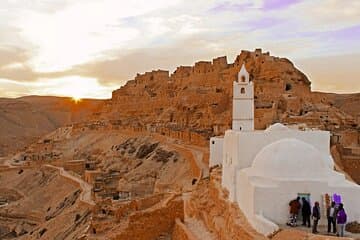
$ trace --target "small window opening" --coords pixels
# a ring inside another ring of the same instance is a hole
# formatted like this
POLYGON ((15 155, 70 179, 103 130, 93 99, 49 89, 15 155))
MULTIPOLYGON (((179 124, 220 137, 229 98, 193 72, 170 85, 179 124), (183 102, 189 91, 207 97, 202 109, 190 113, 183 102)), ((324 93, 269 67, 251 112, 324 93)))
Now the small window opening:
POLYGON ((241 88, 241 94, 245 94, 245 88, 241 88))
POLYGON ((241 76, 241 82, 245 82, 246 79, 245 76, 241 76))
POLYGON ((288 91, 292 89, 292 87, 290 83, 287 83, 285 87, 285 90, 288 91))
POLYGON ((212 144, 215 144, 215 141, 212 141, 212 144))

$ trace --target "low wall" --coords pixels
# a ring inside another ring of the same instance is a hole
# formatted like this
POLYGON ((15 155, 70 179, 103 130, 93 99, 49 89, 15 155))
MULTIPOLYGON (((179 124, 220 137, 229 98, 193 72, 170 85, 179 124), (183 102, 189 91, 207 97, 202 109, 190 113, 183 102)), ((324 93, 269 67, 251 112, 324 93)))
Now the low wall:
POLYGON ((124 202, 116 206, 115 215, 117 221, 121 221, 121 219, 133 211, 139 211, 144 210, 153 206, 160 202, 164 197, 164 194, 159 194, 155 195, 152 195, 152 196, 141 199, 136 199, 124 202))
POLYGON ((5 172, 14 171, 14 172, 16 171, 17 172, 21 170, 21 169, 23 170, 27 169, 31 169, 34 167, 32 166, 21 166, 17 167, 19 166, 13 167, 6 166, 2 165, 4 166, 0 166, 0 172, 5 172))
POLYGON ((154 206, 149 209, 144 210, 136 212, 129 216, 127 225, 123 227, 118 229, 119 233, 115 234, 115 236, 110 239, 123 240, 135 239, 138 240, 144 240, 155 239, 162 234, 167 233, 172 233, 175 225, 175 218, 184 219, 184 210, 183 200, 179 197, 177 197, 164 202, 157 206, 154 206))

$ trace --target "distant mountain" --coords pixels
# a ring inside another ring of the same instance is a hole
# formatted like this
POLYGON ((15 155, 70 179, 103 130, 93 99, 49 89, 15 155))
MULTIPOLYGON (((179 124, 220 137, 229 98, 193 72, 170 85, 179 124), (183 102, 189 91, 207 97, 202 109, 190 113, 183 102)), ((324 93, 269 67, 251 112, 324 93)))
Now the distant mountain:
POLYGON ((12 99, 13 98, 0 98, 0 156, 6 155, 24 147, 41 136, 54 130, 60 127, 71 123, 83 121, 91 118, 93 114, 104 102, 104 100, 99 100, 85 99, 80 102, 76 103, 70 98, 60 97, 38 96, 29 96, 12 99))

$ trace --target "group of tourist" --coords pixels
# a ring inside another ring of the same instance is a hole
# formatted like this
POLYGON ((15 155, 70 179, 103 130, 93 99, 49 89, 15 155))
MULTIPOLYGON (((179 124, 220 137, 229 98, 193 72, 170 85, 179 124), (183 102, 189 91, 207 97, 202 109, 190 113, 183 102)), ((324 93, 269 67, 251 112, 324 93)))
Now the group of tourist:
MULTIPOLYGON (((300 210, 301 210, 302 217, 303 221, 302 225, 311 228, 311 217, 313 220, 313 226, 312 231, 314 234, 318 233, 317 227, 321 216, 320 211, 320 207, 319 202, 316 202, 311 210, 310 202, 303 197, 301 198, 302 204, 300 202, 300 197, 296 197, 298 198, 292 200, 289 204, 290 210, 290 221, 286 224, 293 227, 297 226, 297 220, 300 210)), ((337 204, 333 201, 327 209, 326 214, 328 222, 327 228, 328 226, 327 232, 331 234, 331 227, 333 233, 339 236, 343 237, 344 233, 345 225, 347 220, 347 216, 342 203, 337 204)))

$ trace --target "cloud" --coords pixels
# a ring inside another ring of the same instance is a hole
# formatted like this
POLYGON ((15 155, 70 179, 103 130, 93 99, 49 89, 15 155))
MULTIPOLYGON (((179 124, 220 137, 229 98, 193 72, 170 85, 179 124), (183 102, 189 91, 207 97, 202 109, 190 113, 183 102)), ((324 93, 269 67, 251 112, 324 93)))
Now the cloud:
POLYGON ((321 2, 317 1, 304 1, 290 7, 290 8, 279 11, 274 14, 281 15, 283 19, 291 19, 299 23, 299 27, 303 28, 303 32, 312 31, 312 32, 319 31, 332 31, 344 28, 353 26, 359 24, 360 20, 360 2, 355 0, 350 0, 345 2, 340 0, 322 0, 321 2))
POLYGON ((251 31, 262 29, 267 29, 283 23, 285 22, 282 19, 273 17, 264 17, 262 18, 250 21, 246 24, 250 32, 251 31))
POLYGON ((213 13, 217 13, 231 11, 240 12, 254 7, 254 3, 249 2, 237 3, 232 3, 228 1, 224 2, 222 2, 218 4, 217 4, 209 10, 209 11, 213 13))
POLYGON ((28 60, 28 56, 25 51, 24 49, 16 48, 18 47, 4 46, 0 46, 0 69, 9 65, 20 63, 22 63, 28 60))
POLYGON ((283 9, 298 3, 302 1, 300 0, 264 0, 263 6, 262 9, 267 11, 268 10, 274 10, 283 9))
POLYGON ((122 23, 122 19, 142 15, 147 13, 176 3, 178 1, 170 1, 160 0, 148 2, 144 0, 134 1, 130 1, 125 4, 115 0, 104 0, 102 1, 82 1, 72 4, 60 11, 53 13, 42 13, 34 11, 26 12, 19 18, 17 23, 22 32, 22 36, 30 41, 34 46, 33 57, 30 62, 33 67, 36 71, 61 71, 70 68, 71 66, 89 61, 94 58, 101 56, 102 52, 116 48, 129 46, 132 40, 141 37, 137 28, 127 26, 122 23))
POLYGON ((287 8, 298 3, 302 1, 303 0, 269 0, 257 1, 259 0, 251 1, 244 0, 242 1, 225 1, 218 3, 208 11, 214 13, 229 12, 231 11, 240 13, 245 11, 257 9, 265 11, 269 11, 283 9, 287 8))
POLYGON ((21 83, 7 79, 0 78, 0 96, 3 97, 18 97, 26 95, 30 95, 34 94, 32 92, 33 89, 29 89, 24 83, 21 83))
MULTIPOLYGON (((345 2, 338 0, 304 1, 296 0, 203 0, 191 1, 177 0, 171 1, 161 0, 151 1, 83 0, 74 1, 66 0, 40 1, 13 0, 0 2, 0 78, 23 84, 54 81, 71 77, 74 81, 78 77, 90 81, 96 80, 101 85, 106 87, 124 84, 128 79, 132 79, 137 73, 159 68, 173 71, 177 65, 190 65, 199 60, 210 60, 214 57, 226 55, 231 62, 242 49, 254 49, 260 47, 273 54, 299 60, 303 59, 360 53, 360 2, 355 0, 345 2)), ((345 58, 338 58, 351 65, 345 58)))
POLYGON ((226 54, 224 46, 218 46, 214 42, 198 39, 194 36, 186 40, 180 41, 174 44, 153 48, 145 48, 126 51, 119 50, 115 52, 107 59, 89 62, 75 66, 70 70, 62 73, 64 74, 73 75, 73 74, 85 77, 96 77, 103 85, 114 84, 123 85, 126 81, 134 78, 136 74, 157 69, 161 69, 174 71, 177 66, 182 65, 192 65, 200 59, 207 59, 211 60, 214 56, 226 54), (186 47, 187 51, 183 51, 186 47), (190 55, 188 51, 192 51, 190 55))
POLYGON ((296 66, 302 71, 306 73, 309 78, 312 82, 312 90, 315 91, 337 92, 342 93, 351 93, 360 92, 360 84, 359 86, 360 78, 360 72, 358 68, 354 68, 353 66, 360 66, 360 54, 350 54, 348 55, 343 55, 320 57, 300 59, 294 61, 296 66))
POLYGON ((111 91, 117 86, 104 86, 100 84, 97 79, 91 78, 85 78, 80 76, 72 75, 73 76, 62 77, 54 79, 41 78, 37 81, 33 82, 19 82, 7 79, 0 78, 0 96, 5 97, 9 97, 13 98, 22 96, 27 95, 36 95, 59 96, 64 96, 76 98, 98 98, 102 99, 107 98, 111 98, 111 91))

